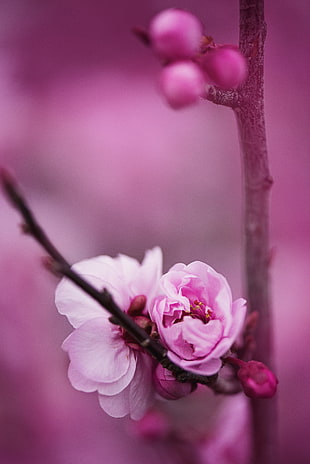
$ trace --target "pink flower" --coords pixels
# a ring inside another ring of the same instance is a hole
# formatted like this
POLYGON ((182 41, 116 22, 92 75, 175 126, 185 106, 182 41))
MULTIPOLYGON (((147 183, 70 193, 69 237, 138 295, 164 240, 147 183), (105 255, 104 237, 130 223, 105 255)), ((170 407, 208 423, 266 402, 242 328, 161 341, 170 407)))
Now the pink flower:
POLYGON ((198 50, 202 36, 202 25, 196 16, 184 10, 171 8, 160 12, 152 20, 150 26, 150 36, 153 48, 160 57, 174 60, 192 57, 198 50))
POLYGON ((212 375, 219 371, 222 365, 221 358, 232 345, 239 333, 244 321, 246 309, 245 300, 240 298, 233 302, 230 288, 225 278, 205 263, 197 261, 187 266, 183 264, 175 264, 160 280, 161 294, 154 299, 151 309, 151 317, 156 324, 161 338, 169 350, 168 357, 179 366, 192 372, 204 375, 212 375))
POLYGON ((177 109, 196 103, 204 92, 205 86, 205 81, 203 73, 199 66, 190 61, 179 61, 164 67, 161 73, 160 80, 160 88, 162 93, 171 107, 177 109))
MULTIPOLYGON (((63 343, 63 347, 68 353, 70 360, 68 375, 73 387, 84 392, 98 391, 100 405, 111 417, 122 417, 128 414, 135 420, 141 419, 152 403, 155 392, 152 385, 153 361, 150 356, 137 349, 133 349, 121 328, 109 321, 110 314, 97 303, 66 279, 62 279, 56 290, 56 305, 60 313, 66 315, 69 321, 75 329, 63 343)), ((146 295, 146 301, 145 314, 147 314, 149 303, 154 296, 154 291, 161 274, 162 260, 162 255, 159 247, 147 252, 141 265, 136 260, 121 254, 116 258, 101 256, 77 263, 72 267, 89 282, 98 289, 108 288, 116 302, 125 312, 129 309, 131 302, 139 295, 146 295)))

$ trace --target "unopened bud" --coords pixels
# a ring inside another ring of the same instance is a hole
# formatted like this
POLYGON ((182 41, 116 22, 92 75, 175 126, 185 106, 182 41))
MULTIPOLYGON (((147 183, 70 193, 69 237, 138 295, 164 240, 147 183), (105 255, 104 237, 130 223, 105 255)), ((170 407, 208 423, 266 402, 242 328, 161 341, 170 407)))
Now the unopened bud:
POLYGON ((179 61, 171 64, 163 68, 160 79, 160 88, 162 93, 171 107, 177 109, 191 105, 195 103, 199 100, 199 97, 203 95, 205 87, 205 81, 203 73, 198 65, 190 61, 179 61))
POLYGON ((203 69, 206 73, 211 83, 225 90, 237 88, 241 84, 243 83, 247 76, 247 64, 245 58, 241 53, 238 48, 230 45, 217 46, 219 47, 209 49, 202 57, 200 63, 203 69))
POLYGON ((170 400, 176 400, 186 396, 190 394, 196 387, 195 385, 189 382, 180 382, 176 380, 172 372, 164 368, 160 363, 156 369, 154 375, 154 380, 155 388, 158 394, 164 398, 170 400))
POLYGON ((152 19, 149 32, 151 40, 151 43, 156 53, 162 58, 170 60, 175 60, 179 59, 190 58, 198 51, 201 39, 202 39, 202 25, 196 16, 184 10, 171 8, 163 11, 158 14, 152 19))
POLYGON ((271 398, 276 393, 278 380, 272 371, 264 364, 260 362, 256 361, 251 361, 242 364, 237 374, 244 391, 246 395, 252 398, 271 398))
POLYGON ((141 315, 143 312, 145 308, 146 302, 147 300, 145 295, 138 295, 134 297, 131 302, 129 308, 127 312, 130 316, 141 315))

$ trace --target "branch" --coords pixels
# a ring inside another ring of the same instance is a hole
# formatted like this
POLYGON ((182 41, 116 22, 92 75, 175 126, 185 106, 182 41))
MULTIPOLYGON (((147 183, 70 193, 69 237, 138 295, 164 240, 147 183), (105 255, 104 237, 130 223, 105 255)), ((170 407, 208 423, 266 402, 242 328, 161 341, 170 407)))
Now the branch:
POLYGON ((43 248, 47 252, 51 259, 46 261, 46 266, 51 271, 67 278, 96 301, 111 314, 113 318, 113 322, 124 328, 137 342, 142 348, 166 368, 170 370, 178 381, 183 382, 201 383, 215 389, 216 393, 221 391, 220 385, 217 385, 217 374, 210 376, 203 376, 186 371, 170 361, 167 355, 167 350, 160 342, 153 339, 148 335, 146 331, 136 324, 133 319, 118 306, 107 289, 99 291, 82 278, 79 274, 74 271, 70 265, 51 242, 37 221, 13 178, 6 169, 0 169, 0 179, 5 193, 10 202, 19 212, 24 220, 23 231, 32 236, 43 248))
POLYGON ((229 107, 233 109, 240 107, 241 103, 240 99, 240 95, 238 91, 233 89, 231 90, 224 90, 214 86, 210 86, 205 97, 205 99, 215 104, 224 106, 229 107))
MULTIPOLYGON (((245 211, 244 215, 245 231, 245 272, 248 307, 250 312, 258 312, 258 321, 255 336, 256 344, 254 354, 255 358, 273 369, 273 359, 271 305, 269 290, 269 264, 270 260, 269 237, 269 198, 272 181, 269 170, 267 152, 264 109, 264 44, 266 36, 266 26, 264 16, 264 0, 240 0, 240 31, 239 46, 241 51, 248 60, 248 78, 244 84, 239 90, 241 105, 234 109, 238 125, 242 159, 245 197, 245 211)), ((262 404, 259 400, 252 400, 253 428, 254 447, 253 452, 253 464, 272 464, 277 461, 276 455, 276 408, 275 399, 271 399, 262 404)))

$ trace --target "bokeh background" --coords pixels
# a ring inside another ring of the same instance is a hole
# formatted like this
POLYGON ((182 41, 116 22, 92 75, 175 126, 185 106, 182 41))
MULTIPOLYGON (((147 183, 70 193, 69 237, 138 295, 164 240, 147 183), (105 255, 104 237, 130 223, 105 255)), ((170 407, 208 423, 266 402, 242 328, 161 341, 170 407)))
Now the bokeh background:
MULTIPOLYGON (((133 25, 147 26, 152 16, 163 8, 174 6, 186 8, 201 17, 208 34, 220 43, 238 43, 238 2, 229 0, 181 0, 173 4, 163 0, 106 1, 101 0, 0 0, 0 162, 14 171, 38 217, 55 243, 71 262, 100 254, 115 255, 120 252, 141 259, 146 249, 159 245, 163 250, 165 271, 176 262, 205 261, 227 277, 236 298, 242 295, 242 197, 238 137, 232 111, 206 102, 176 113, 166 106, 157 90, 157 80, 160 67, 153 55, 130 33, 133 25)), ((96 395, 76 392, 67 381, 67 359, 60 346, 70 329, 67 321, 56 312, 53 301, 57 278, 46 273, 40 262, 42 250, 18 229, 19 217, 0 196, 0 462, 4 464, 67 464, 128 463, 135 462, 244 464, 247 451, 247 406, 241 397, 222 401, 201 390, 186 399, 171 403, 159 402, 144 428, 126 419, 111 419, 99 408, 96 395), (152 421, 162 425, 156 437, 147 439, 145 431, 152 428, 152 421)), ((309 460, 309 387, 308 348, 310 251, 309 246, 310 219, 309 208, 310 159, 309 146, 309 70, 308 57, 309 35, 309 1, 276 0, 265 4, 268 33, 266 48, 266 120, 271 171, 275 180, 271 203, 271 228, 273 255, 272 275, 277 373, 279 380, 279 425, 280 463, 306 464, 309 460)))

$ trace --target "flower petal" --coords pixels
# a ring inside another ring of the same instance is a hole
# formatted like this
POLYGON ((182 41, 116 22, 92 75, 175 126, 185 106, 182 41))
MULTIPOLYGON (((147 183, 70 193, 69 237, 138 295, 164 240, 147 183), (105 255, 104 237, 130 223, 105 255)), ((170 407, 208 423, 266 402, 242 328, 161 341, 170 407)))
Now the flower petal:
MULTIPOLYGON (((63 278, 56 288, 55 303, 60 314, 62 314, 66 316, 73 327, 77 328, 78 327, 88 320, 97 317, 109 317, 109 313, 98 303, 66 278, 63 278)), ((101 278, 84 274, 83 277, 86 281, 94 286, 98 290, 102 290, 106 284, 101 278)), ((113 287, 113 295, 115 298, 116 291, 113 287)))
POLYGON ((222 366, 222 361, 218 358, 208 358, 207 360, 201 359, 193 359, 189 361, 188 360, 180 359, 181 358, 171 351, 168 351, 168 356, 171 361, 188 371, 201 375, 212 375, 218 372, 222 366))
POLYGON ((132 419, 137 420, 141 419, 145 414, 152 404, 154 400, 154 390, 152 380, 152 367, 153 361, 148 355, 140 353, 137 360, 137 366, 135 374, 130 384, 118 394, 114 396, 107 396, 99 394, 99 403, 103 410, 112 417, 123 417, 129 414, 132 419))
POLYGON ((136 364, 134 353, 130 350, 121 337, 117 327, 111 324, 107 318, 99 317, 86 322, 67 337, 63 344, 63 348, 68 351, 70 359, 75 369, 79 371, 83 376, 91 380, 102 383, 112 383, 118 380, 126 374, 129 370, 131 363, 136 364))
POLYGON ((124 376, 112 383, 100 383, 98 388, 98 392, 103 395, 110 396, 116 395, 126 388, 132 380, 135 374, 136 370, 136 364, 135 362, 131 362, 128 370, 124 376))
POLYGON ((130 403, 130 415, 132 419, 136 420, 140 420, 145 414, 150 407, 154 400, 154 391, 152 374, 153 366, 153 362, 151 358, 146 354, 141 353, 138 358, 137 362, 137 366, 136 373, 133 380, 130 384, 130 391, 129 395, 130 403))
MULTIPOLYGON (((225 295, 227 299, 225 305, 230 302, 228 300, 232 301, 231 292, 230 288, 227 281, 224 276, 215 271, 212 267, 204 263, 199 261, 195 261, 189 265, 187 272, 192 273, 198 276, 204 283, 209 299, 209 303, 210 307, 216 299, 220 291, 225 290, 225 295)), ((221 297, 224 298, 224 295, 221 297)))
POLYGON ((98 397, 100 406, 106 413, 112 417, 116 418, 120 418, 125 416, 129 414, 130 410, 129 390, 130 386, 128 386, 115 396, 107 396, 99 394, 98 397))
POLYGON ((221 338, 222 334, 222 326, 219 320, 212 320, 207 324, 203 324, 200 320, 191 318, 192 317, 187 317, 183 319, 188 319, 183 324, 183 338, 189 343, 193 345, 195 357, 198 358, 203 357, 201 356, 207 357, 214 347, 218 343, 221 338))
POLYGON ((89 379, 84 376, 74 367, 72 363, 69 364, 68 373, 68 377, 71 383, 74 388, 80 391, 87 392, 93 392, 97 390, 99 384, 96 382, 89 379))
POLYGON ((235 300, 232 305, 232 314, 233 318, 232 325, 230 328, 229 337, 233 340, 237 339, 236 338, 240 333, 243 326, 246 314, 247 308, 246 304, 246 300, 242 298, 238 298, 240 299, 235 300))
POLYGON ((145 256, 142 262, 141 266, 139 266, 138 271, 135 278, 132 283, 131 288, 134 295, 143 294, 147 296, 148 300, 152 299, 157 289, 157 285, 160 278, 162 274, 162 250, 158 247, 153 248, 153 249, 146 251, 145 256))

